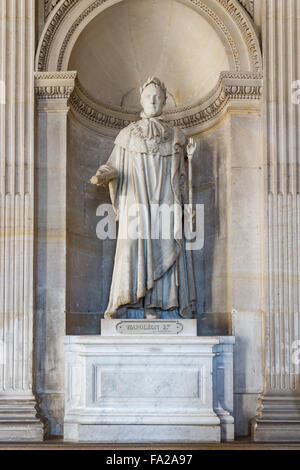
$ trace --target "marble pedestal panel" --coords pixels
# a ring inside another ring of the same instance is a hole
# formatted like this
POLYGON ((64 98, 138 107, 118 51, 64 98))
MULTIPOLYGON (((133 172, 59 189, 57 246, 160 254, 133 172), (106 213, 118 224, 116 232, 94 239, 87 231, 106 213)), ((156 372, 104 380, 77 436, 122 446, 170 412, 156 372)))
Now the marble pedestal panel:
POLYGON ((220 442, 221 436, 226 440, 233 440, 233 429, 232 404, 233 399, 232 378, 232 350, 234 338, 213 337, 150 335, 122 335, 118 336, 70 336, 65 338, 66 366, 66 395, 64 429, 64 437, 65 441, 116 443, 165 443, 220 442))

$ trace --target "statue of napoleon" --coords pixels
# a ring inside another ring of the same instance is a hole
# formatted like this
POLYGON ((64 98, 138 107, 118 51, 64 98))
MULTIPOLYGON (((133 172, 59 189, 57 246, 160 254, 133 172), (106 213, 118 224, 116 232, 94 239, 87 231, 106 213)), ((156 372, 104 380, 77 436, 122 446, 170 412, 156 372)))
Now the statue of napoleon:
MULTIPOLYGON (((115 141, 115 145, 107 164, 100 167, 90 183, 98 185, 108 184, 111 200, 119 225, 118 236, 109 301, 104 318, 144 318, 151 319, 192 318, 196 299, 191 250, 187 250, 182 215, 185 211, 171 211, 168 237, 163 236, 162 227, 166 222, 163 211, 153 212, 153 207, 172 207, 177 205, 182 208, 192 202, 189 198, 191 194, 191 162, 197 145, 190 138, 189 142, 183 132, 163 121, 162 111, 167 99, 167 91, 165 86, 158 78, 152 77, 141 88, 141 104, 143 109, 140 120, 129 125, 120 132, 115 141), (128 225, 131 215, 131 208, 134 204, 143 208, 138 217, 138 236, 132 237, 121 236, 128 225), (156 237, 152 236, 151 227, 156 226, 156 237)), ((190 209, 188 217, 192 217, 190 209)))

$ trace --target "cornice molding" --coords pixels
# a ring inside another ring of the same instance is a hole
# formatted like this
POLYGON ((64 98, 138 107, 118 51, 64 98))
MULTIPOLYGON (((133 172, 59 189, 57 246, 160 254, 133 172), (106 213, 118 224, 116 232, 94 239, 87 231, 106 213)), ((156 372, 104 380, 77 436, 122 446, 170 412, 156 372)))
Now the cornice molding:
MULTIPOLYGON (((67 53, 70 42, 74 40, 83 24, 89 17, 93 18, 97 13, 97 9, 102 8, 105 3, 109 3, 109 0, 96 0, 91 3, 85 2, 86 8, 81 11, 77 8, 81 0, 64 0, 61 4, 57 4, 55 9, 50 14, 46 24, 44 32, 39 45, 36 63, 36 69, 40 71, 46 71, 49 65, 52 44, 65 19, 70 17, 74 10, 74 18, 71 25, 62 35, 62 39, 57 51, 58 57, 55 58, 56 65, 56 70, 62 70, 67 68, 67 53)), ((252 65, 252 71, 260 72, 262 68, 260 48, 252 23, 248 15, 244 14, 244 9, 238 0, 214 0, 218 5, 222 7, 223 11, 228 13, 245 40, 252 65)), ((195 7, 199 8, 202 14, 208 18, 211 23, 213 23, 223 37, 232 53, 233 68, 236 72, 241 70, 240 56, 238 45, 232 36, 230 30, 218 13, 209 6, 211 2, 207 2, 200 0, 189 0, 195 7)))
MULTIPOLYGON (((51 12, 59 2, 61 0, 44 0, 45 19, 47 19, 51 12)), ((244 7, 253 18, 254 12, 254 0, 238 0, 244 7)))
POLYGON ((77 76, 77 72, 36 72, 35 75, 35 90, 36 96, 39 101, 44 100, 68 100, 74 90, 75 86, 75 81, 77 76))
POLYGON ((59 2, 61 0, 44 0, 44 15, 45 19, 47 19, 51 12, 59 2))
MULTIPOLYGON (((229 55, 231 72, 222 72, 215 88, 199 102, 173 109, 165 113, 165 120, 193 134, 204 132, 218 123, 230 108, 237 112, 251 110, 259 113, 262 85, 262 61, 259 43, 251 20, 245 9, 238 0, 188 0, 209 21, 222 37, 227 49, 231 51, 229 55), (248 54, 244 53, 247 48, 248 54)), ((82 87, 74 72, 62 72, 68 65, 68 57, 78 34, 99 12, 112 4, 111 0, 60 0, 49 16, 38 50, 36 64, 39 71, 36 75, 36 92, 38 100, 45 103, 57 100, 67 100, 73 113, 81 123, 101 134, 113 137, 129 123, 139 119, 139 111, 110 106, 97 102, 82 87), (49 68, 58 72, 47 72, 49 68)))
POLYGON ((239 0, 239 1, 247 11, 253 19, 254 13, 254 0, 239 0))
POLYGON ((46 71, 47 69, 48 60, 52 42, 60 26, 64 19, 70 12, 81 0, 65 0, 56 11, 51 12, 47 21, 44 32, 42 36, 41 42, 39 46, 38 57, 38 62, 36 68, 39 71, 46 71))
POLYGON ((258 41, 251 24, 247 19, 244 14, 243 9, 239 3, 234 0, 217 0, 227 11, 234 20, 236 24, 240 25, 240 30, 245 40, 253 65, 253 70, 258 72, 262 71, 262 62, 261 53, 258 41))
MULTIPOLYGON (((215 126, 217 122, 221 121, 229 108, 234 109, 236 113, 239 110, 256 110, 256 113, 260 108, 260 101, 262 93, 262 81, 263 77, 261 73, 237 72, 222 72, 217 85, 206 97, 194 105, 178 108, 165 113, 164 116, 165 121, 176 127, 186 130, 188 133, 193 134, 205 131, 211 127, 215 126)), ((125 110, 121 108, 116 108, 110 109, 98 103, 94 103, 85 92, 78 81, 69 102, 70 107, 77 118, 83 124, 93 130, 105 135, 112 137, 116 136, 119 131, 130 123, 139 119, 139 111, 125 110)))

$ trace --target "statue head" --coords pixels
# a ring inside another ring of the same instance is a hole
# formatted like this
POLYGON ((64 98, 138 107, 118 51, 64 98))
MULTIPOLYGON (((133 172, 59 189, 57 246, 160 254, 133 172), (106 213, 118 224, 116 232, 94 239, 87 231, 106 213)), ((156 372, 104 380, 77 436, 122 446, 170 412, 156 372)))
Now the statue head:
POLYGON ((141 101, 140 101, 144 111, 144 114, 148 117, 152 117, 160 115, 165 104, 167 99, 167 93, 165 85, 156 77, 150 77, 140 89, 141 101))

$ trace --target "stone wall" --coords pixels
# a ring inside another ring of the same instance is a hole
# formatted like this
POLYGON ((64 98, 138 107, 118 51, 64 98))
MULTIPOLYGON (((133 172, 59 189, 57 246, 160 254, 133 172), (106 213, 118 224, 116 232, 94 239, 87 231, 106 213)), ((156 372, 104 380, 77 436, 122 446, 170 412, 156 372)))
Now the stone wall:
MULTIPOLYGON (((252 416, 252 433, 255 440, 300 440, 300 394, 299 371, 292 359, 295 345, 299 338, 299 142, 297 131, 300 107, 292 102, 293 84, 300 77, 298 36, 299 32, 300 5, 298 0, 240 1, 261 28, 265 78, 263 114, 260 114, 260 59, 259 42, 248 16, 235 0, 192 2, 210 22, 216 21, 229 58, 230 72, 222 76, 214 95, 206 97, 196 112, 183 109, 178 120, 198 140, 193 179, 195 202, 205 204, 205 247, 194 255, 198 302, 198 320, 200 334, 235 334, 235 414, 237 435, 246 435, 252 416), (230 29, 225 23, 230 20, 230 29)), ((113 146, 114 123, 120 118, 101 113, 85 104, 85 115, 81 121, 70 97, 76 88, 76 74, 63 69, 69 54, 65 35, 78 19, 67 14, 48 26, 37 52, 36 66, 34 66, 36 15, 42 32, 44 19, 32 0, 3 0, 0 15, 0 128, 1 136, 0 225, 0 320, 1 334, 0 349, 0 439, 16 439, 25 438, 42 439, 42 426, 35 412, 35 392, 39 396, 41 413, 50 423, 50 434, 61 434, 64 410, 64 373, 63 338, 66 333, 95 333, 107 301, 114 251, 114 241, 101 242, 95 237, 96 209, 99 203, 110 200, 104 190, 94 191, 87 182, 100 163, 106 160, 113 146), (36 75, 37 107, 36 152, 34 146, 34 69, 42 70, 36 75), (110 129, 102 127, 101 121, 111 123, 110 129), (52 65, 60 63, 60 72, 52 65), (65 54, 59 55, 60 46, 65 54)), ((57 2, 47 2, 45 13, 49 19, 57 2)), ((87 17, 83 13, 80 20, 82 28, 87 17)))

